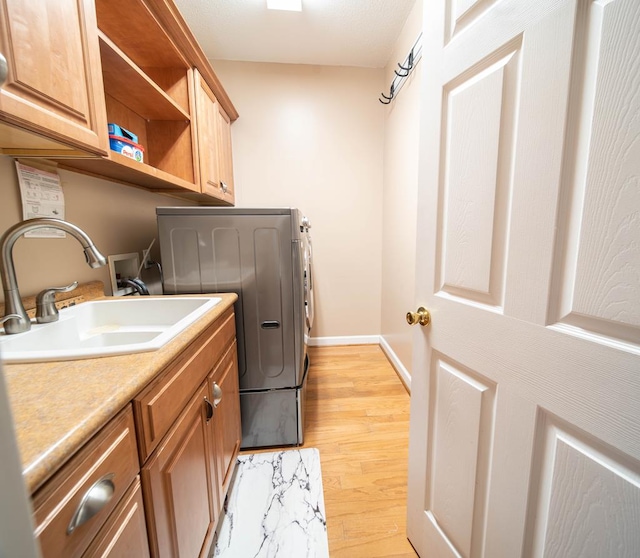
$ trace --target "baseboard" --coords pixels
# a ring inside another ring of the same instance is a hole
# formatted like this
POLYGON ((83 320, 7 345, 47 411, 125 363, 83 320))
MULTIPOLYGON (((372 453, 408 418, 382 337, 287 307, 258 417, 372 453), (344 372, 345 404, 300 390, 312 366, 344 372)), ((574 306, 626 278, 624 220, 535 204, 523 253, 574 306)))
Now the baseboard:
POLYGON ((362 336, 346 336, 324 337, 310 337, 308 340, 308 346, 329 346, 352 345, 380 344, 380 336, 376 335, 362 336))
POLYGON ((411 392, 411 376, 408 370, 402 363, 398 357, 384 337, 380 335, 380 346, 390 362, 410 395, 411 392))

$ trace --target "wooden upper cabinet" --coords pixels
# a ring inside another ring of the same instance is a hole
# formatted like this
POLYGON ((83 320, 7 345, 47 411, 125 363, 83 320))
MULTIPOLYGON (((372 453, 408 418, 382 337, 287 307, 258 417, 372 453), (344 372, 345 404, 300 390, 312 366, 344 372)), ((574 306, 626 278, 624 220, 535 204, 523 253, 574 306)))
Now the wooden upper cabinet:
POLYGON ((230 121, 216 97, 201 75, 195 71, 195 81, 197 138, 199 158, 200 186, 203 193, 214 197, 224 203, 233 205, 235 200, 233 181, 230 125, 230 121))
POLYGON ((221 187, 225 196, 225 200, 233 204, 235 200, 235 194, 233 172, 233 164, 231 142, 231 122, 229 117, 224 110, 219 102, 217 104, 217 129, 218 159, 221 187))
POLYGON ((0 52, 7 60, 8 76, 0 91, 0 152, 10 155, 50 157, 62 167, 206 203, 234 204, 231 152, 230 124, 238 115, 212 68, 172 0, 0 0, 0 52), (143 161, 132 159, 110 149, 107 123, 116 124, 132 133, 143 150, 143 161))
POLYGON ((10 154, 12 149, 26 148, 51 151, 78 150, 85 153, 106 154, 108 147, 107 123, 96 24, 96 14, 93 0, 0 0, 0 51, 7 60, 8 77, 0 92, 0 147, 10 154), (36 134, 25 134, 22 129, 36 134))

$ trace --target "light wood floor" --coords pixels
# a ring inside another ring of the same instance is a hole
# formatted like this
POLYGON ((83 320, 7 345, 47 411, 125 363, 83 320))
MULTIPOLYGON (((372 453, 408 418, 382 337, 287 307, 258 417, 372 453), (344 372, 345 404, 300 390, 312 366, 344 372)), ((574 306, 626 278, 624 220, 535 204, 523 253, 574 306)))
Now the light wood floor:
POLYGON ((330 554, 331 558, 417 557, 406 537, 406 497, 409 415, 409 395, 378 345, 341 347, 316 347, 310 349, 311 366, 309 376, 305 440, 304 447, 317 447, 320 452, 330 554))

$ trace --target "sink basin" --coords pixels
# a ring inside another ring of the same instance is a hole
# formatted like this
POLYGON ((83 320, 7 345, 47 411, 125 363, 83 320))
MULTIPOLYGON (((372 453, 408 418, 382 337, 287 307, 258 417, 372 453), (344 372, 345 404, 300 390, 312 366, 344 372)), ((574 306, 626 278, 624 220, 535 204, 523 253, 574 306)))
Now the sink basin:
POLYGON ((151 297, 121 298, 88 302, 61 310, 59 321, 48 324, 33 324, 30 331, 12 335, 0 334, 0 356, 4 362, 36 362, 80 359, 157 350, 205 313, 219 303, 221 299, 214 297, 190 297, 168 296, 159 298, 151 297))

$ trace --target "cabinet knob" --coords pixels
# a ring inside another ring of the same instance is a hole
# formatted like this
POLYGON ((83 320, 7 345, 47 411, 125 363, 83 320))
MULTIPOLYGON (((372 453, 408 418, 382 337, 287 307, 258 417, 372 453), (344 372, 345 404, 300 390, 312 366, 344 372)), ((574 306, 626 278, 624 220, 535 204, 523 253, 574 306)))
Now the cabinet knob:
POLYGON ((221 181, 221 188, 222 192, 226 194, 228 190, 228 187, 225 182, 221 181))
POLYGON ((423 307, 419 307, 417 312, 407 312, 406 317, 407 323, 410 325, 414 325, 419 323, 422 326, 426 326, 430 324, 431 318, 429 311, 423 307))
POLYGON ((206 396, 205 395, 204 399, 206 410, 206 420, 207 424, 212 418, 214 413, 214 405, 210 402, 206 396))
POLYGON ((115 490, 115 485, 113 481, 115 473, 109 473, 101 478, 93 484, 89 490, 85 493, 72 518, 67 529, 67 535, 69 535, 78 527, 85 523, 100 511, 112 498, 115 490))
POLYGON ((214 407, 217 407, 220 403, 222 399, 223 393, 222 389, 219 386, 215 381, 213 385, 214 407))
POLYGON ((7 78, 8 72, 8 67, 6 59, 2 53, 0 53, 0 89, 5 83, 7 78))

